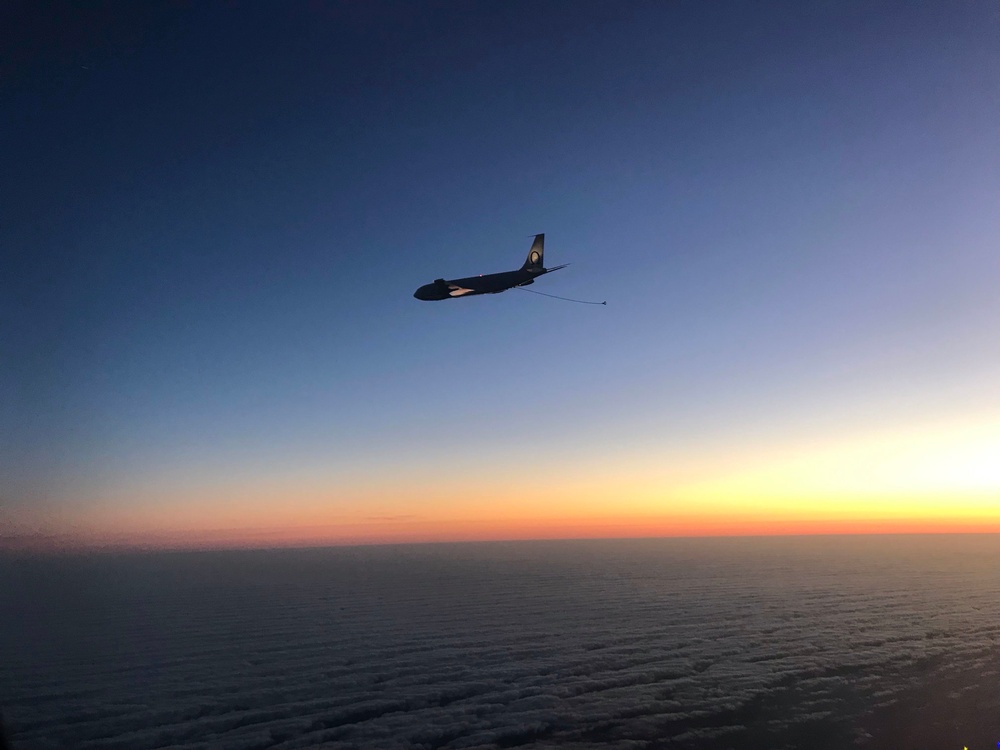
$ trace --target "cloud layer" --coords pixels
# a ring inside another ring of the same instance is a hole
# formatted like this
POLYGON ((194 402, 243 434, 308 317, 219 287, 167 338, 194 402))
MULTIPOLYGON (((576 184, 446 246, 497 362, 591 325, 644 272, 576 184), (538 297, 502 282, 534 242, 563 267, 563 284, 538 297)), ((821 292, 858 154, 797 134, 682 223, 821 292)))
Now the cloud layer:
POLYGON ((824 748, 906 746, 995 746, 1000 734, 1000 538, 973 536, 604 541, 496 544, 2 559, 1 599, 8 616, 0 620, 0 698, 16 748, 426 748, 824 748))

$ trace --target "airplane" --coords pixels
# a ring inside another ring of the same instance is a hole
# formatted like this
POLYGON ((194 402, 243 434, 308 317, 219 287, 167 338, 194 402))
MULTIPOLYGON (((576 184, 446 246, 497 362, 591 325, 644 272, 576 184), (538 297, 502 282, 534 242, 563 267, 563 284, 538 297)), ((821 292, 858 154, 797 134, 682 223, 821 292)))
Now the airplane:
POLYGON ((565 264, 547 269, 543 267, 544 245, 544 233, 536 235, 523 266, 518 270, 483 275, 452 280, 438 279, 417 289, 413 296, 418 300, 433 301, 488 293, 493 294, 502 292, 512 288, 531 285, 538 276, 564 268, 570 264, 565 264))

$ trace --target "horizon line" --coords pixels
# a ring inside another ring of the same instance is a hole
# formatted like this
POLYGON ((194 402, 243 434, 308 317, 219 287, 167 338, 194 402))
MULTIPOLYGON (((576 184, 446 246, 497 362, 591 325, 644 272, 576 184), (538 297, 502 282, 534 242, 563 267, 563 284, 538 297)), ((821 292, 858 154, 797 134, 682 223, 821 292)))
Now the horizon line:
POLYGON ((600 541, 758 539, 902 536, 1000 536, 1000 528, 950 528, 938 530, 892 530, 886 529, 839 531, 803 531, 756 533, 656 534, 525 537, 521 536, 483 538, 368 540, 320 540, 308 539, 253 543, 236 539, 215 542, 161 543, 123 540, 103 543, 72 541, 62 535, 38 534, 0 535, 0 555, 15 556, 51 556, 89 554, 260 551, 426 546, 600 541))

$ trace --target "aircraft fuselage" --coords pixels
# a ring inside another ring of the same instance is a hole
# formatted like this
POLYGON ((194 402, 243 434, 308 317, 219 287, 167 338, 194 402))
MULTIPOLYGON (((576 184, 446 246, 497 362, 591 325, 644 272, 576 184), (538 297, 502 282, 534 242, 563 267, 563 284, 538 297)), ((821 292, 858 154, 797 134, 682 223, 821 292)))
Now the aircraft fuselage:
POLYGON ((447 280, 442 278, 418 288, 413 296, 419 300, 432 301, 484 294, 494 294, 513 288, 530 284, 539 276, 565 267, 565 265, 548 268, 544 268, 544 233, 535 236, 523 266, 518 270, 447 280))
POLYGON ((544 270, 517 270, 449 280, 440 279, 434 282, 420 287, 414 294, 415 299, 429 301, 482 294, 495 294, 519 286, 531 284, 536 277, 545 273, 544 270))

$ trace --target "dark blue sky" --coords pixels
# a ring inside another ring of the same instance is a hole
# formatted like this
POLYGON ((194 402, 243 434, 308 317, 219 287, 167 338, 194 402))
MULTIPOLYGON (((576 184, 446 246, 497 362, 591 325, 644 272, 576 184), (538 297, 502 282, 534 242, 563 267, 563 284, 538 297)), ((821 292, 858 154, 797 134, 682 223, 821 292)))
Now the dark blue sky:
POLYGON ((140 487, 174 487, 158 504, 257 481, 298 482, 307 475, 336 495, 392 476, 401 487, 552 462, 552 479, 587 468, 678 465, 677 446, 701 446, 703 459, 759 445, 866 434, 877 425, 906 431, 947 419, 997 418, 1000 153, 1000 10, 986 1, 779 3, 629 2, 101 4, 13 3, 0 16, 5 53, 0 80, 2 301, 3 477, 19 528, 53 528, 61 512, 112 496, 124 508, 140 487), (515 293, 436 304, 416 302, 411 292, 428 280, 516 268, 536 232, 547 232, 547 262, 574 264, 535 289, 608 302, 606 310, 515 293))

